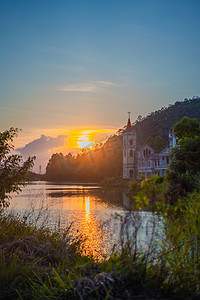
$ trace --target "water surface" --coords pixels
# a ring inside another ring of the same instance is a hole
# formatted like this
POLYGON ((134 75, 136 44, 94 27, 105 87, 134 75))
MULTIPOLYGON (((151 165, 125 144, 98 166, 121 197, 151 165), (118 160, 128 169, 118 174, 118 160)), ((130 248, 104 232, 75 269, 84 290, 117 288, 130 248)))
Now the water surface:
MULTIPOLYGON (((18 212, 23 215, 31 212, 31 217, 33 221, 39 225, 43 223, 52 229, 66 229, 72 224, 72 236, 79 234, 86 238, 84 246, 86 254, 92 254, 99 259, 109 254, 114 244, 118 242, 120 232, 121 220, 120 216, 124 216, 128 210, 129 200, 125 192, 119 189, 104 189, 97 185, 91 184, 78 184, 59 182, 37 182, 29 183, 19 194, 13 194, 10 207, 14 212, 18 212)), ((150 238, 149 231, 150 233, 152 214, 145 212, 139 212, 134 222, 140 224, 139 234, 140 236, 140 243, 147 242, 150 238)))

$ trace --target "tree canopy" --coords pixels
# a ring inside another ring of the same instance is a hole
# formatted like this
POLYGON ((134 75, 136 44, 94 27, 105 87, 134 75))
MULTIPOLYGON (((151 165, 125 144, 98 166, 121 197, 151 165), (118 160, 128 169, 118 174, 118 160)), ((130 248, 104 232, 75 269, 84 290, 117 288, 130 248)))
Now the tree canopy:
POLYGON ((28 171, 33 165, 35 157, 29 157, 27 161, 23 162, 22 157, 16 154, 11 154, 11 151, 14 150, 13 140, 17 136, 19 129, 11 127, 10 129, 0 133, 0 209, 9 205, 8 199, 11 192, 16 192, 20 191, 20 187, 25 185, 25 181, 26 175, 28 171))
POLYGON ((195 118, 190 118, 185 116, 182 120, 178 122, 173 126, 173 130, 175 135, 178 139, 179 140, 186 137, 190 138, 194 138, 195 136, 199 136, 200 134, 200 125, 197 119, 195 118))
POLYGON ((185 192, 192 191, 196 184, 200 170, 200 124, 196 119, 192 119, 184 117, 183 119, 174 125, 174 133, 178 140, 177 146, 173 148, 171 152, 171 157, 168 174, 168 179, 171 185, 175 185, 180 187, 180 191, 184 193, 185 192))
POLYGON ((145 144, 149 145, 155 152, 156 153, 158 153, 162 151, 167 145, 166 141, 162 138, 159 136, 158 136, 154 138, 152 138, 151 136, 147 138, 145 142, 145 144))

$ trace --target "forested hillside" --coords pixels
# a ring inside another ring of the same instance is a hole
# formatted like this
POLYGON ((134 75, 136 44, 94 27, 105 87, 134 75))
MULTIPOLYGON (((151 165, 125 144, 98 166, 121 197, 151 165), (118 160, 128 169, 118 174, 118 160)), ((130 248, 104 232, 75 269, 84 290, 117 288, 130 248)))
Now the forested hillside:
POLYGON ((179 121, 185 116, 192 118, 196 118, 200 121, 200 97, 194 97, 191 99, 184 99, 184 101, 178 101, 173 105, 170 104, 168 107, 164 107, 157 111, 149 113, 146 117, 142 118, 139 116, 135 123, 133 124, 133 128, 135 128, 137 133, 137 140, 140 145, 143 145, 148 137, 150 136, 154 138, 158 136, 162 137, 166 141, 168 138, 169 129, 173 127, 173 125, 179 121))
MULTIPOLYGON (((70 153, 65 156, 61 153, 53 154, 49 161, 46 169, 45 180, 64 180, 75 181, 90 182, 100 181, 107 177, 117 177, 122 176, 122 138, 121 133, 123 129, 119 129, 118 134, 110 137, 105 144, 96 147, 94 150, 84 151, 76 156, 72 156, 70 153)), ((151 113, 145 117, 139 117, 133 125, 137 133, 137 143, 139 147, 144 144, 146 140, 153 142, 151 147, 154 143, 156 152, 160 151, 167 143, 169 130, 176 123, 186 116, 200 120, 200 97, 194 97, 191 99, 186 99, 183 101, 177 101, 174 105, 170 105, 159 110, 151 113), (158 145, 158 141, 160 141, 160 145, 158 145)))

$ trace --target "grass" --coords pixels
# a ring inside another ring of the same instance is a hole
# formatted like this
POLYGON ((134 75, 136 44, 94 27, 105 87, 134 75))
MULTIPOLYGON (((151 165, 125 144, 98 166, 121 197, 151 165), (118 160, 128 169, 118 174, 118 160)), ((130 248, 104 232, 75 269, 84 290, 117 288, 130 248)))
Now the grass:
MULTIPOLYGON (((109 258, 102 261, 97 261, 93 258, 82 254, 83 241, 80 236, 75 238, 71 235, 70 228, 65 231, 51 231, 44 227, 38 228, 33 224, 29 222, 27 217, 22 217, 11 214, 6 214, 2 211, 0 215, 0 299, 111 299, 133 299, 137 300, 170 299, 200 299, 200 225, 200 197, 199 193, 194 193, 187 200, 177 203, 176 214, 168 216, 164 224, 164 233, 158 245, 154 244, 155 233, 155 226, 152 227, 152 238, 146 251, 141 251, 138 239, 139 225, 140 221, 134 211, 129 211, 123 219, 120 235, 120 249, 114 250, 109 258)), ((158 222, 157 215, 153 222, 158 222)))

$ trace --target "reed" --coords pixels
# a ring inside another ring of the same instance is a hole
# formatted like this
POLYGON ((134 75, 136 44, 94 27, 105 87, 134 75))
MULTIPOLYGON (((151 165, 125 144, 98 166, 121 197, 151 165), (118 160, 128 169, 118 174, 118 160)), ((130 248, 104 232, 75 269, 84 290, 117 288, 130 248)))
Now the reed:
MULTIPOLYGON (((72 237, 70 226, 66 231, 58 230, 52 231, 43 226, 39 228, 29 221, 27 215, 23 217, 18 215, 8 214, 2 211, 0 217, 0 299, 136 299, 145 300, 162 299, 200 299, 200 263, 199 259, 200 251, 200 196, 198 192, 194 192, 185 199, 178 202, 171 211, 166 207, 167 215, 164 219, 165 213, 162 205, 162 210, 154 215, 151 226, 151 237, 145 250, 140 247, 139 233, 142 222, 134 210, 129 210, 121 220, 119 247, 114 247, 110 257, 101 261, 97 261, 92 257, 83 255, 82 249, 84 242, 81 236, 72 237), (162 223, 162 236, 157 239, 157 229, 162 223), (165 221, 160 222, 160 218, 165 221)), ((147 192, 151 194, 149 188, 147 192)), ((155 184, 152 188, 155 190, 155 184)))

